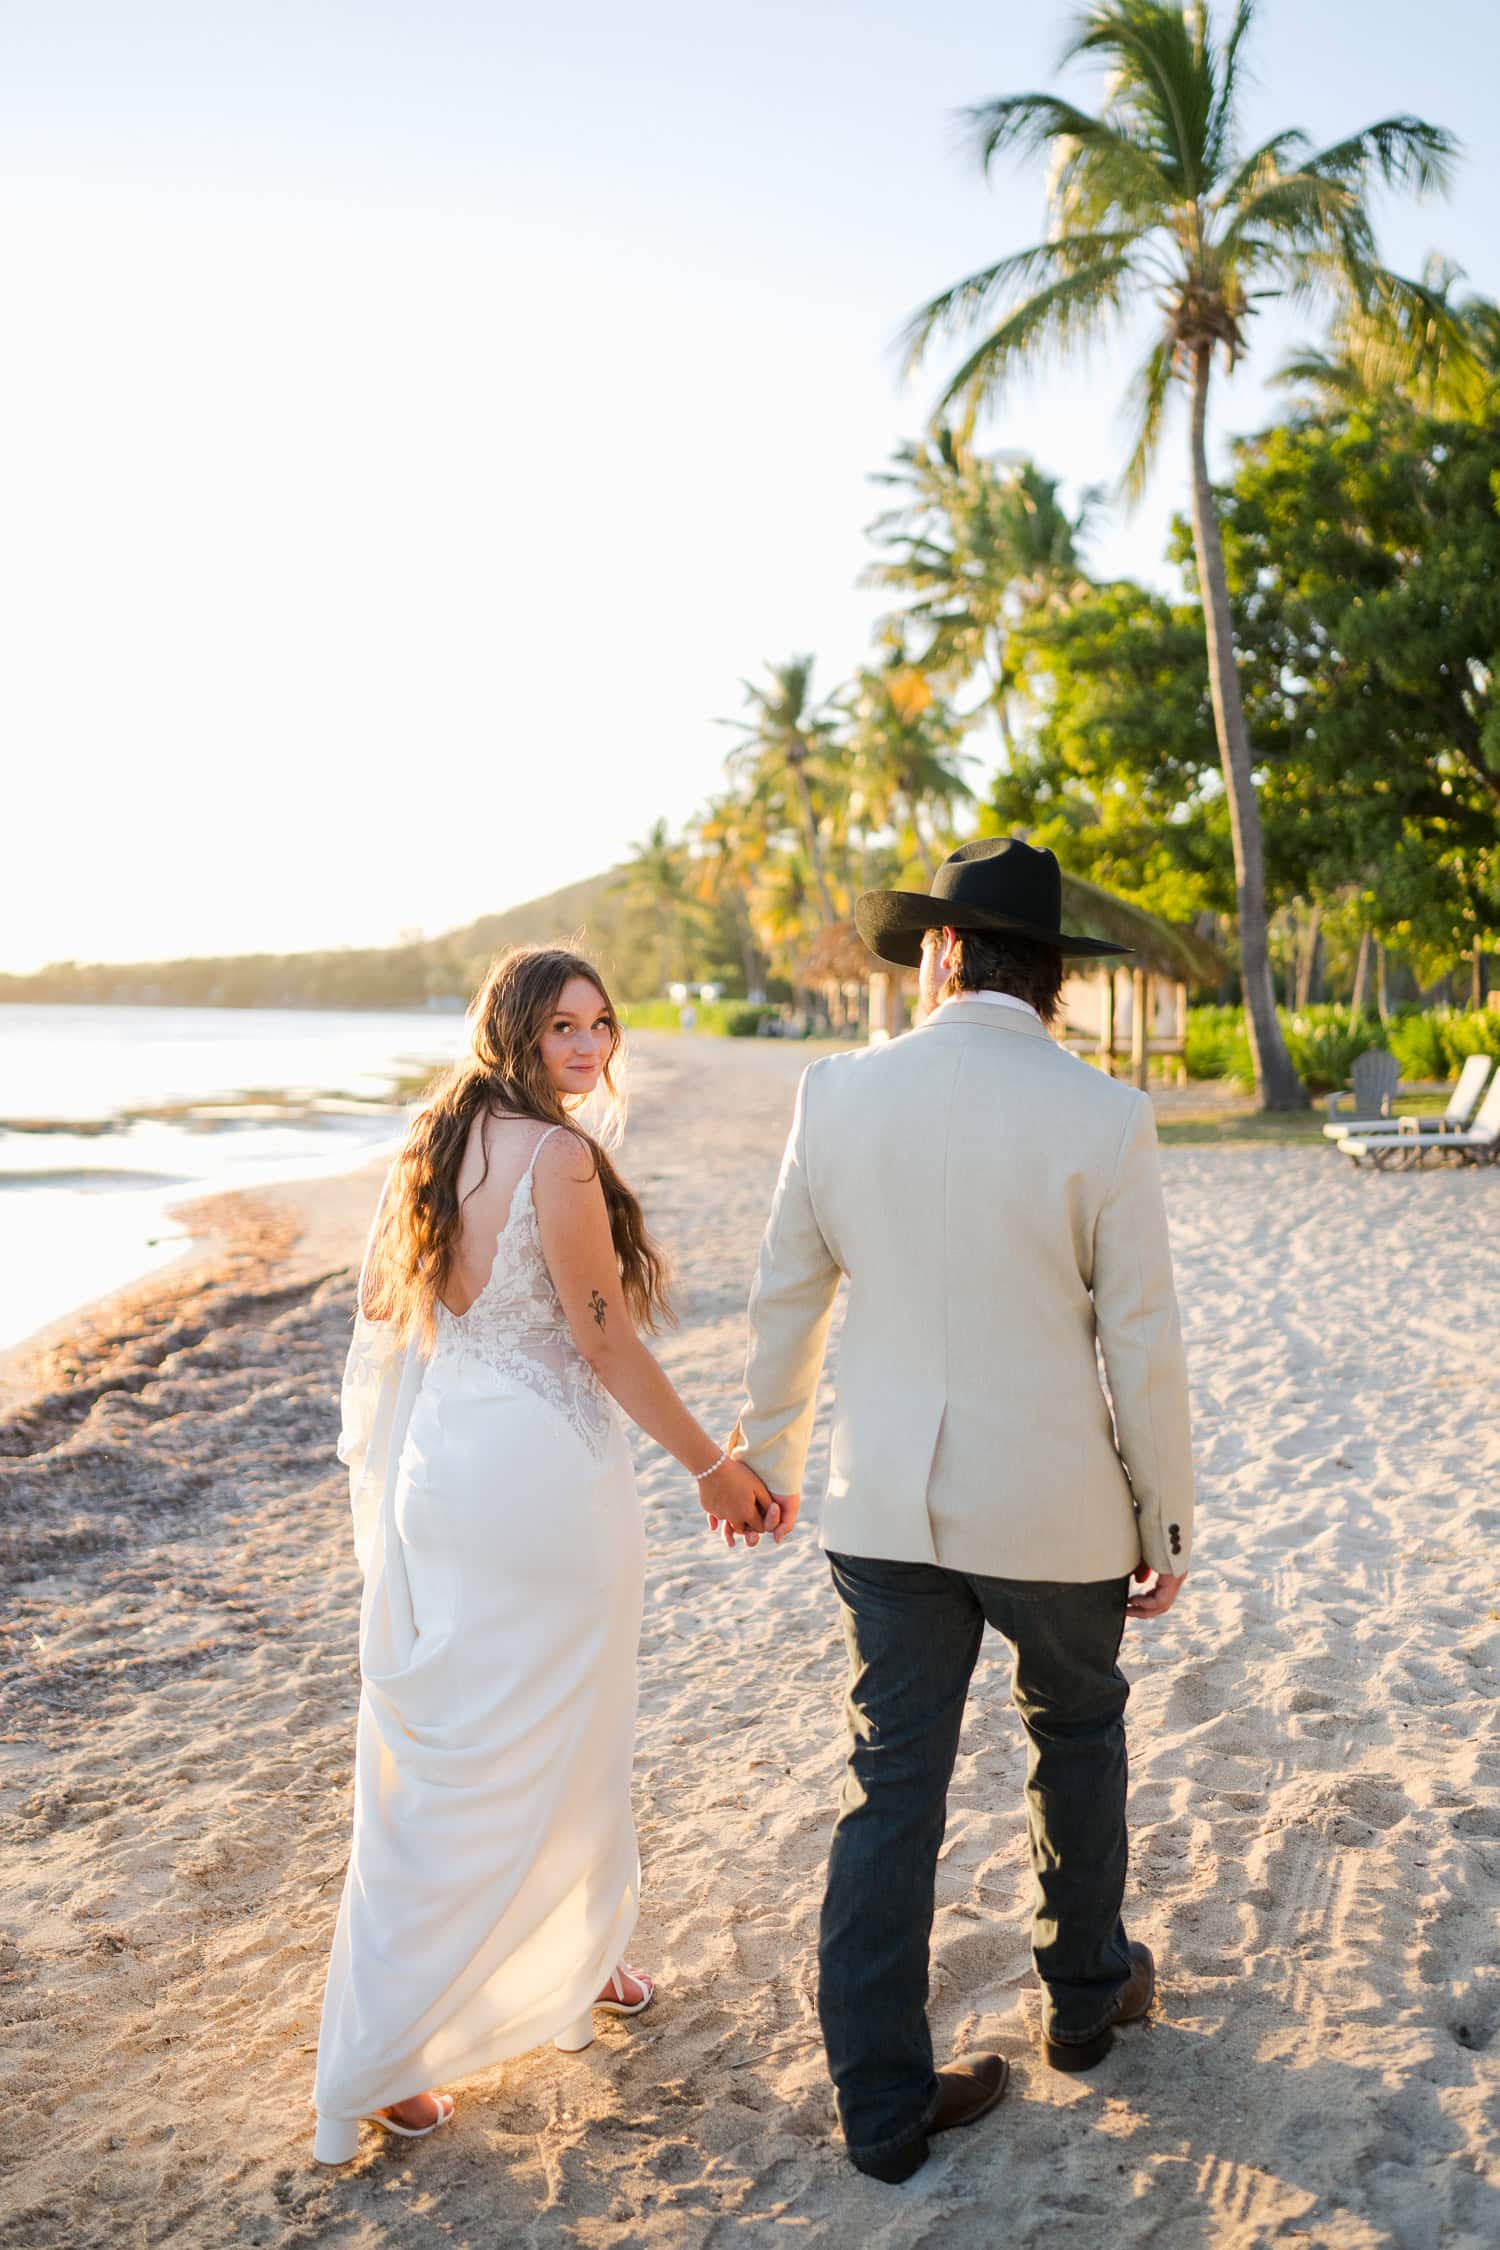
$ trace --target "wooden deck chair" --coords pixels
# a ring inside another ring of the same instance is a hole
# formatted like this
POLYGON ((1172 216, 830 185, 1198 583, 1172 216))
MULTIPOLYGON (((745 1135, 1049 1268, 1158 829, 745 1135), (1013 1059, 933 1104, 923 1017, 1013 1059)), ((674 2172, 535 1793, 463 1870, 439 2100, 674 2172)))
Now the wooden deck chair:
MULTIPOLYGON (((1399 1082, 1399 1062, 1387 1050, 1369 1049, 1355 1059, 1351 1073, 1353 1103, 1352 1120, 1389 1119, 1399 1082)), ((1328 1097, 1329 1121, 1337 1121, 1344 1094, 1333 1094, 1328 1097)))
POLYGON ((1325 1137, 1336 1141, 1350 1134, 1382 1136, 1390 1132, 1416 1133, 1420 1136, 1464 1131, 1473 1121, 1492 1068, 1492 1057, 1476 1053, 1466 1059, 1442 1117, 1393 1118, 1381 1117, 1331 1123, 1323 1128, 1325 1137))

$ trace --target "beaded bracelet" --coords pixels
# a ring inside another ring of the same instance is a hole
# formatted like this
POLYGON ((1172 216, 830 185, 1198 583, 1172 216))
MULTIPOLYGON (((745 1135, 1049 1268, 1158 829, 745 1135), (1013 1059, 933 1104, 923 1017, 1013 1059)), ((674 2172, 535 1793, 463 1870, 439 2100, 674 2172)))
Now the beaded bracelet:
POLYGON ((731 1458, 726 1448, 708 1468, 701 1472, 690 1472, 699 1483, 703 1482, 716 1473, 731 1458))

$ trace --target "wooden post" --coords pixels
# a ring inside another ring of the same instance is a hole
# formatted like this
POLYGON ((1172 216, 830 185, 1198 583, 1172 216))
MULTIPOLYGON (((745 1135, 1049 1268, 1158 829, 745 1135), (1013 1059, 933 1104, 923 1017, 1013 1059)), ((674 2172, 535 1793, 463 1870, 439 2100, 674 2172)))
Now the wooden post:
POLYGON ((1101 997, 1101 1016, 1097 1047, 1105 1071, 1112 1076, 1114 1067, 1113 1057, 1116 1025, 1115 974, 1113 968, 1106 968, 1101 972, 1103 979, 1103 991, 1101 997))
POLYGON ((1188 987, 1184 981, 1179 980, 1175 987, 1175 1004, 1174 1013, 1175 1035, 1179 1044, 1176 1079, 1178 1086, 1186 1085, 1188 1076, 1186 1050, 1188 1026, 1188 987))
POLYGON ((884 1043, 890 1037, 891 995, 892 978, 886 972, 876 971, 869 977, 869 1001, 868 1038, 870 1045, 884 1043))
POLYGON ((1132 1001, 1131 1054, 1133 1083, 1140 1088, 1146 1088, 1149 1077, 1149 1053, 1151 989, 1151 978, 1145 970, 1137 969, 1132 972, 1132 1001))

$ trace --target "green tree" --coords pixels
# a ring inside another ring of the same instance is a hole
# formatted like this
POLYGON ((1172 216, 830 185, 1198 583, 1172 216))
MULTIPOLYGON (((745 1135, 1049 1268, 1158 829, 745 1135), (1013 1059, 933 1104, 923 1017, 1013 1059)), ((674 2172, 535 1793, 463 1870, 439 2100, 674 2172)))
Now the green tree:
POLYGON ((1500 407, 1500 306, 1478 295, 1458 296, 1461 269, 1433 253, 1419 281, 1403 282, 1394 297, 1378 288, 1370 302, 1347 305, 1334 322, 1325 348, 1305 346, 1284 360, 1273 380, 1310 396, 1319 412, 1374 406, 1387 413, 1403 404, 1417 411, 1452 418, 1483 420, 1500 407))
POLYGON ((759 815, 773 828, 779 821, 799 833, 813 890, 825 927, 839 919, 830 884, 824 837, 824 815, 815 798, 815 787, 837 781, 836 719, 829 709, 814 702, 812 690, 813 657, 803 655, 768 667, 768 683, 741 682, 751 717, 746 721, 723 721, 737 728, 742 740, 729 759, 730 771, 758 808, 759 815))
POLYGON ((1264 1107, 1291 1108, 1306 1104, 1276 1021, 1268 944, 1263 849, 1250 740, 1243 711, 1217 511, 1206 459, 1207 408, 1216 354, 1229 369, 1243 356, 1257 296, 1288 293, 1300 299, 1399 307, 1405 285, 1378 262, 1367 196, 1372 183, 1421 189, 1445 183, 1455 143, 1445 131, 1411 115, 1390 116, 1319 150, 1300 129, 1281 130, 1245 152, 1238 126, 1242 61, 1254 0, 1240 0, 1222 41, 1205 6, 1186 0, 1095 0, 1082 15, 1062 58, 1098 60, 1110 73, 1105 103, 1097 115, 1046 91, 1001 97, 968 113, 983 167, 1011 148, 1050 159, 1048 236, 945 289, 913 318, 908 337, 914 362, 940 337, 985 326, 997 307, 1005 308, 948 381, 941 404, 980 405, 1025 363, 1102 338, 1143 299, 1160 310, 1160 329, 1134 384, 1138 431, 1125 482, 1138 494, 1156 452, 1174 382, 1189 391, 1193 540, 1204 607, 1210 690, 1233 844, 1242 965, 1257 1089, 1264 1107))
POLYGON ((683 846, 672 838, 667 820, 657 819, 644 839, 636 843, 610 886, 648 934, 656 970, 650 982, 654 988, 693 976, 710 917, 696 891, 688 855, 683 846))
POLYGON ((1034 615, 1017 635, 1016 655, 1034 717, 1023 745, 992 785, 990 812, 1000 828, 1024 828, 1057 853, 1063 867, 1170 920, 1187 924, 1203 911, 1228 912, 1235 902, 1232 854, 1216 754, 1200 611, 1126 580, 1081 589, 1068 607, 1034 615))
POLYGON ((1283 883, 1314 899, 1354 898, 1375 936, 1404 950, 1427 977, 1496 945, 1500 907, 1500 410, 1478 421, 1422 415, 1398 396, 1275 428, 1237 448, 1233 481, 1222 497, 1225 560, 1242 643, 1250 724, 1265 758, 1264 800, 1268 856, 1283 883))
POLYGON ((765 954, 756 932, 751 904, 773 845, 754 803, 727 791, 709 801, 690 826, 695 892, 699 900, 729 921, 739 953, 747 994, 764 988, 766 974, 765 954))
POLYGON ((1067 596, 1083 579, 1079 550, 1093 496, 1074 517, 1061 504, 1058 484, 1028 459, 1004 464, 976 454, 966 436, 939 422, 925 440, 898 449, 895 468, 874 479, 901 497, 868 527, 883 556, 865 572, 865 583, 890 590, 903 598, 887 627, 912 665, 949 689, 960 689, 975 674, 981 678, 1008 755, 1015 743, 1010 702, 1017 683, 1009 645, 1018 616, 1067 596))
POLYGON ((928 829, 934 821, 945 830, 951 827, 953 808, 972 794, 958 766, 964 724, 936 696, 923 672, 899 662, 880 669, 868 669, 857 677, 850 698, 851 725, 847 741, 851 790, 867 829, 894 831, 899 849, 908 841, 929 883, 936 871, 937 859, 928 829))

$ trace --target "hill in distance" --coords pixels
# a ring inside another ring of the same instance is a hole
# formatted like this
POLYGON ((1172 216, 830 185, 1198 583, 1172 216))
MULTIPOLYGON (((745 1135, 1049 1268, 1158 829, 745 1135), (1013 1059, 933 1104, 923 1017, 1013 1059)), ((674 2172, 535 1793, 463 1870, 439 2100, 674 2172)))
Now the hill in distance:
POLYGON ((30 976, 0 975, 0 1001, 240 1007, 451 1007, 466 1004, 496 953, 516 943, 560 943, 576 939, 621 999, 643 996, 631 987, 651 971, 640 911, 629 908, 616 890, 617 873, 608 871, 438 936, 384 948, 349 948, 290 954, 258 954, 130 964, 56 963, 30 976))

